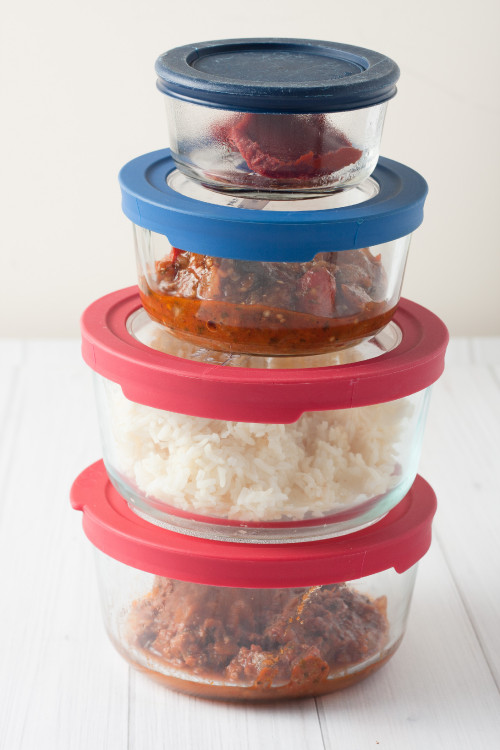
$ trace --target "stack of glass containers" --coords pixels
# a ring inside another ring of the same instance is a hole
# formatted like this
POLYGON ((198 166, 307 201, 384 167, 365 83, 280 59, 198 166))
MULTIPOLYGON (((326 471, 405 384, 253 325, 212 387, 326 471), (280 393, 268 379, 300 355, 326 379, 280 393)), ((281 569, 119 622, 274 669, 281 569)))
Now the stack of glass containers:
POLYGON ((436 496, 417 472, 430 389, 443 370, 448 331, 433 313, 400 297, 411 233, 421 224, 427 187, 421 175, 378 154, 386 103, 396 92, 397 66, 382 54, 323 41, 254 39, 204 43, 174 49, 158 59, 159 87, 165 94, 172 148, 144 155, 128 163, 120 173, 123 212, 133 222, 139 286, 115 292, 93 303, 82 317, 83 357, 94 372, 104 461, 88 468, 74 483, 71 502, 83 512, 85 532, 98 551, 104 617, 112 641, 129 662, 176 689, 208 697, 250 700, 322 694, 352 684, 383 664, 394 652, 404 633, 417 563, 429 546, 436 496))

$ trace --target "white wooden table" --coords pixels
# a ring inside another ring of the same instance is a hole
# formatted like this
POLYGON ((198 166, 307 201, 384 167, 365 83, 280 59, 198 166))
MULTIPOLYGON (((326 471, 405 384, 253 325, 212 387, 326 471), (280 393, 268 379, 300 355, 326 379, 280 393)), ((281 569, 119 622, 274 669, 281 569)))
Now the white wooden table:
POLYGON ((421 563, 406 637, 398 652, 382 670, 357 686, 326 698, 260 706, 244 706, 198 700, 170 692, 130 669, 108 642, 101 623, 91 546, 81 531, 81 515, 69 509, 68 492, 73 479, 86 466, 101 456, 90 374, 80 360, 78 341, 3 342, 0 348, 0 562, 1 579, 0 644, 0 749, 5 750, 271 750, 366 750, 499 749, 500 736, 500 339, 452 341, 445 374, 434 389, 420 470, 437 491, 439 505, 432 548, 421 563))

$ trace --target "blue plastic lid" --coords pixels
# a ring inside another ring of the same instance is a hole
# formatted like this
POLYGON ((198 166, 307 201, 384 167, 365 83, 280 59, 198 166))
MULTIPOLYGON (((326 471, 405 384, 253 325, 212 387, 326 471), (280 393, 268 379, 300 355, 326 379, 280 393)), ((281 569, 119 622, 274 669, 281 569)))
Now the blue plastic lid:
POLYGON ((124 166, 119 174, 123 212, 134 224, 167 236, 171 245, 183 250, 218 257, 259 261, 304 262, 312 260, 317 253, 361 248, 383 243, 408 235, 422 223, 424 202, 427 194, 427 183, 417 172, 397 162, 381 157, 371 177, 379 186, 379 193, 363 203, 334 209, 303 211, 262 211, 230 206, 221 206, 188 197, 172 189, 167 182, 169 174, 176 168, 169 148, 139 156, 124 166))
POLYGON ((173 97, 212 107, 241 111, 279 113, 310 113, 344 111, 376 105, 393 97, 396 93, 396 83, 399 77, 399 68, 393 60, 377 52, 356 46, 324 41, 301 39, 253 38, 211 41, 174 48, 160 56, 156 62, 157 84, 160 91, 173 97))

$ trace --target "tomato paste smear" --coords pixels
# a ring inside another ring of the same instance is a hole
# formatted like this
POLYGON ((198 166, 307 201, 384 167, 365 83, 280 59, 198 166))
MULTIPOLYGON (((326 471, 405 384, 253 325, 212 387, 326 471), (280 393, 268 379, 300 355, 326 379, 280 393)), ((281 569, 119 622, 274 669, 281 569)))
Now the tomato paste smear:
POLYGON ((232 119, 227 124, 214 128, 215 139, 229 146, 234 151, 239 152, 250 170, 264 177, 278 179, 300 179, 329 175, 357 162, 362 157, 362 151, 353 147, 347 137, 328 123, 327 118, 323 114, 311 115, 292 115, 245 113, 232 119))
POLYGON ((244 589, 204 586, 157 577, 150 594, 134 603, 129 619, 131 645, 156 657, 167 666, 202 678, 247 685, 257 691, 285 685, 307 692, 333 674, 368 660, 380 653, 388 641, 387 603, 385 596, 373 600, 343 584, 296 589, 244 589))
POLYGON ((342 348, 377 332, 390 320, 395 309, 386 301, 387 282, 380 256, 373 256, 367 248, 340 252, 319 253, 312 262, 300 263, 258 262, 215 258, 174 249, 168 257, 156 263, 154 277, 140 280, 141 300, 151 317, 171 329, 177 336, 206 347, 208 339, 213 347, 244 353, 275 355, 317 353, 342 348))

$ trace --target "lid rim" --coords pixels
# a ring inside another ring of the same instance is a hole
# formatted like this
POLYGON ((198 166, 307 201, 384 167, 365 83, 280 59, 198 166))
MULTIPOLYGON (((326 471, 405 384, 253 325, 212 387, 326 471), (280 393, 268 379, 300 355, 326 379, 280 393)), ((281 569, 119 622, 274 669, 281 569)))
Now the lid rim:
POLYGON ((353 111, 374 107, 389 101, 397 95, 397 87, 393 85, 371 94, 367 93, 363 101, 353 102, 352 98, 337 96, 335 101, 325 102, 319 94, 310 93, 295 96, 289 95, 286 102, 281 96, 267 97, 259 107, 254 96, 238 97, 238 104, 235 103, 235 97, 231 94, 224 94, 202 97, 197 90, 196 96, 188 94, 186 88, 175 84, 166 87, 162 79, 157 79, 156 86, 161 93, 177 100, 224 111, 245 112, 267 114, 323 114, 353 111))
POLYGON ((207 41, 174 48, 159 56, 154 67, 159 77, 157 87, 164 93, 214 106, 220 103, 236 110, 261 111, 278 108, 288 112, 291 105, 299 113, 348 110, 371 106, 374 97, 379 104, 395 95, 399 71, 397 64, 385 55, 366 48, 326 41, 295 38, 247 38, 207 41), (300 79, 300 64, 296 81, 278 80, 276 71, 270 69, 269 80, 256 83, 245 76, 235 78, 234 57, 249 52, 264 54, 269 62, 275 52, 291 56, 297 53, 329 61, 320 78, 300 79), (229 54, 233 56, 232 65, 228 68, 218 63, 217 75, 194 66, 193 62, 229 54), (312 92, 313 102, 303 99, 306 91, 312 92), (341 63, 341 68, 334 73, 336 61, 341 63))
POLYGON ((380 521, 366 528, 341 537, 310 542, 260 544, 213 541, 185 535, 160 528, 136 515, 110 483, 101 460, 83 470, 72 485, 70 496, 73 508, 82 511, 84 531, 90 542, 104 553, 129 566, 157 575, 208 585, 253 588, 286 588, 337 583, 354 580, 393 568, 401 574, 417 563, 428 550, 431 540, 431 526, 436 507, 436 496, 429 484, 419 475, 404 499, 380 521))
POLYGON ((233 368, 187 360, 151 349, 134 338, 127 328, 127 320, 141 305, 137 287, 132 287, 106 295, 92 303, 81 316, 82 352, 85 362, 98 374, 120 385, 125 396, 130 400, 143 405, 193 416, 234 421, 284 424, 295 422, 304 412, 349 408, 387 402, 413 394, 431 385, 442 374, 448 335, 446 327, 437 316, 416 303, 401 299, 393 319, 402 331, 402 340, 393 350, 373 359, 355 363, 325 367, 296 369, 272 369, 233 368))
POLYGON ((423 222, 423 209, 428 190, 427 184, 423 177, 411 168, 381 156, 371 178, 379 184, 379 192, 367 200, 354 205, 331 209, 269 212, 209 203, 177 193, 167 182, 169 174, 176 168, 170 149, 163 149, 134 158, 122 168, 119 175, 123 212, 134 224, 166 236, 173 246, 204 254, 235 259, 289 262, 306 262, 322 251, 338 251, 382 244, 410 234, 423 222), (199 247, 201 235, 204 247, 199 247))

